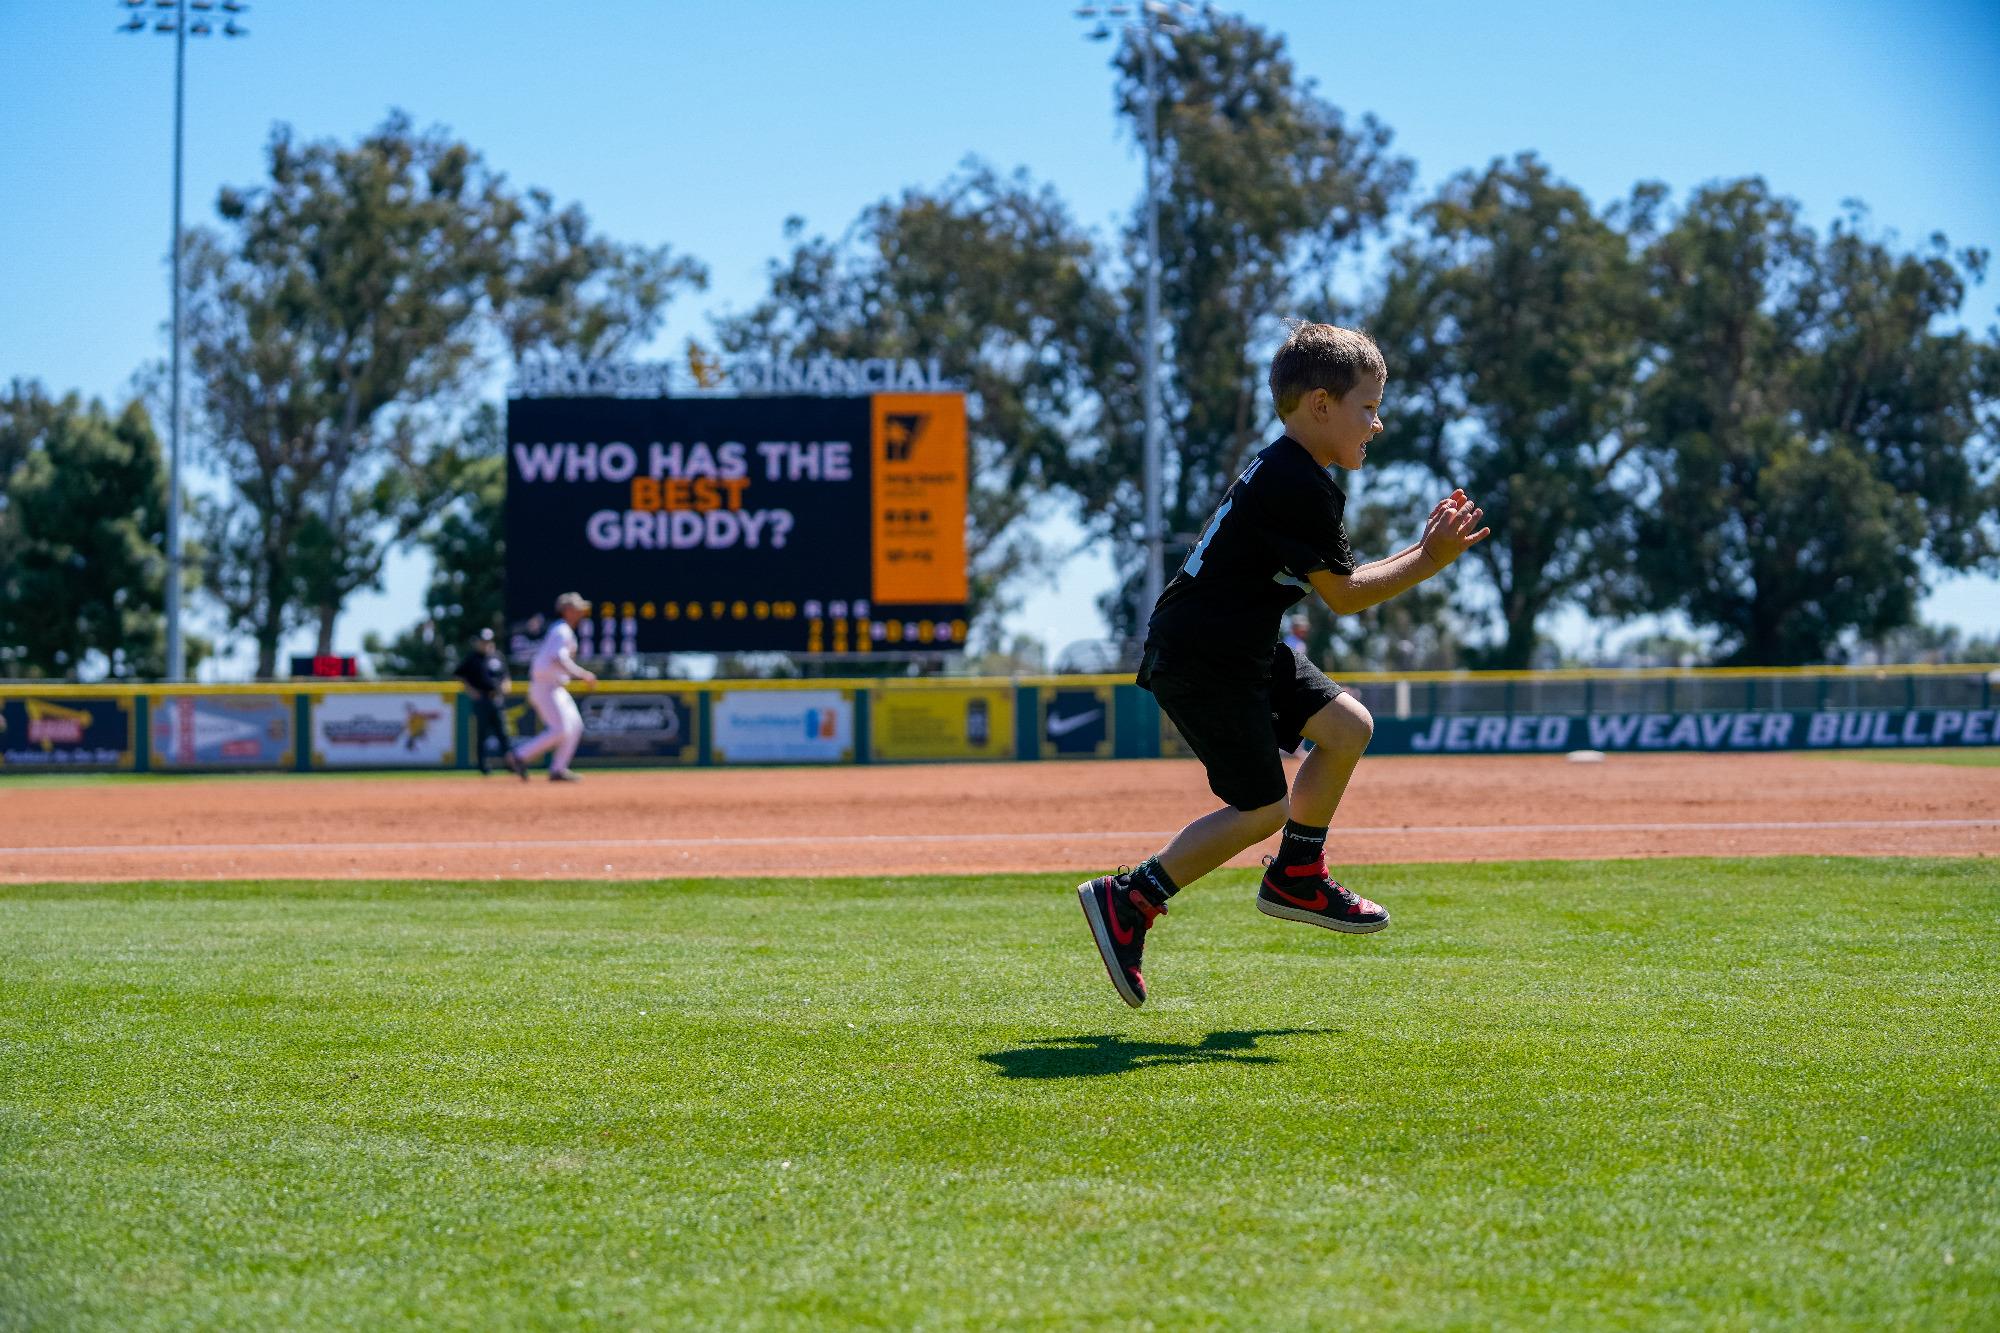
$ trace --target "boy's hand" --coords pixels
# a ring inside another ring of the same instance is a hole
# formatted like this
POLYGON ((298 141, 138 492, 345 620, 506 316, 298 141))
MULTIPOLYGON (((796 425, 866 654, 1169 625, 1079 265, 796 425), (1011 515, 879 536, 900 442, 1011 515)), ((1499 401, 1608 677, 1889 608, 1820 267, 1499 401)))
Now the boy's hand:
POLYGON ((1454 490, 1453 494, 1435 508, 1427 520, 1421 543, 1425 553, 1440 570, 1452 563, 1467 549, 1490 535, 1490 528, 1478 527, 1483 510, 1475 506, 1462 490, 1454 490))
POLYGON ((1442 514, 1449 510, 1461 507, 1465 504, 1468 498, 1461 489, 1455 489, 1451 495, 1438 502, 1426 520, 1425 532, 1428 533, 1432 524, 1436 522, 1442 514))

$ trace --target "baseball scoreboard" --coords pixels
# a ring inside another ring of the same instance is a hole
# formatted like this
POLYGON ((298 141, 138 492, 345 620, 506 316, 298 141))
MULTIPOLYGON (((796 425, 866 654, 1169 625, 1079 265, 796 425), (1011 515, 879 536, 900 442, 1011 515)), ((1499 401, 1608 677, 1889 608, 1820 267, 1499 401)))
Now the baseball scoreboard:
POLYGON ((507 411, 506 610, 516 625, 551 615, 555 596, 574 589, 595 603, 578 633, 584 654, 764 651, 823 653, 961 649, 966 639, 967 429, 962 392, 885 392, 852 396, 514 398, 507 411))

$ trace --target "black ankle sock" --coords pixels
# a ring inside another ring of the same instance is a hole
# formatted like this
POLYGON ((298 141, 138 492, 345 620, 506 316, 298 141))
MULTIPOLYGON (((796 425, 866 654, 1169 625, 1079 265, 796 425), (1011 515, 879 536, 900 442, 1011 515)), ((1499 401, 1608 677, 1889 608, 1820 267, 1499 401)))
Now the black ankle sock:
POLYGON ((1290 865, 1307 864, 1322 859, 1328 828, 1314 827, 1287 820, 1277 859, 1279 863, 1290 865))
POLYGON ((1161 866, 1156 858, 1149 858, 1131 873, 1129 882, 1157 906, 1162 906, 1179 888, 1161 866))

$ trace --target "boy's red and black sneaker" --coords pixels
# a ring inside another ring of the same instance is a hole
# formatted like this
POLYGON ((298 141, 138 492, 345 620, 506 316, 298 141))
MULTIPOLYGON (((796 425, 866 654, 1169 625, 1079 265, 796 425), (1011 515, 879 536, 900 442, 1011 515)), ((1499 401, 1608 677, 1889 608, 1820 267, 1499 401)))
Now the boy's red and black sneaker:
POLYGON ((1302 922, 1345 933, 1372 933, 1387 927, 1390 915, 1379 905, 1330 880, 1323 858, 1309 864, 1286 866, 1268 859, 1256 906, 1264 914, 1281 919, 1302 922))
POLYGON ((1140 890, 1133 886, 1125 873, 1093 879, 1077 886, 1081 906, 1113 985, 1129 1007, 1141 1007, 1147 998, 1147 986, 1140 969, 1146 933, 1155 919, 1167 910, 1151 902, 1140 890))

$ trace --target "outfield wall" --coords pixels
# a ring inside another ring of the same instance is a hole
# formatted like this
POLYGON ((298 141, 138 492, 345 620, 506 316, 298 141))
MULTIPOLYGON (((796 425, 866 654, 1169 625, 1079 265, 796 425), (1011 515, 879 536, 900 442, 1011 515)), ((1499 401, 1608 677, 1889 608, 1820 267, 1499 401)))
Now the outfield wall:
MULTIPOLYGON (((1344 682, 1377 718, 1372 754, 1533 754, 1578 750, 1727 752, 2000 745, 2000 665, 1845 669, 1405 674, 1348 676, 1344 682)), ((1007 679, 715 681, 608 681, 576 695, 586 725, 579 765, 648 767, 1146 758, 1188 753, 1150 695, 1117 675, 1007 679)), ((246 685, 114 686, 0 684, 0 773, 63 771, 334 771, 346 769, 463 769, 477 765, 470 703, 454 683, 313 681, 246 685)), ((535 716, 517 692, 507 710, 515 735, 536 730, 535 716)))

